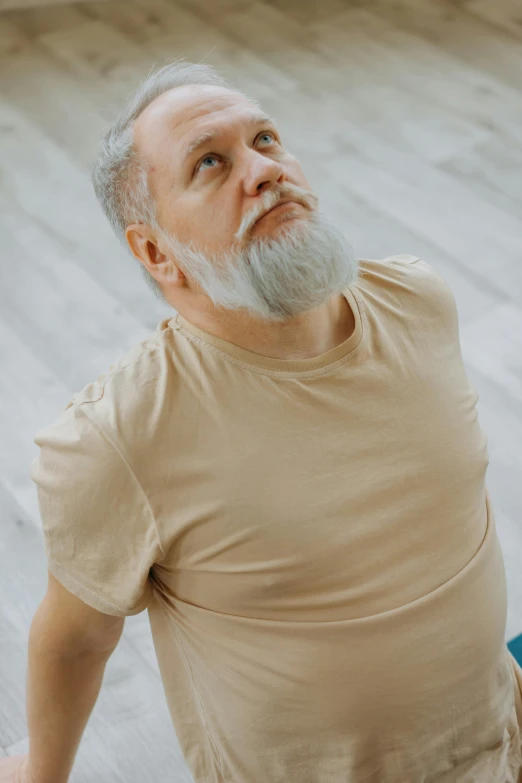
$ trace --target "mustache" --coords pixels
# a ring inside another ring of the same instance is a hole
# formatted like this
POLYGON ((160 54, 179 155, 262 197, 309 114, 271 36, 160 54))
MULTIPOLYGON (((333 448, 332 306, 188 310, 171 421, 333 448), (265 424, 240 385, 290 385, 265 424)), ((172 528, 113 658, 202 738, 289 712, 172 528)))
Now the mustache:
POLYGON ((239 228, 235 235, 235 238, 241 240, 250 232, 259 218, 266 212, 278 205, 281 201, 289 199, 300 204, 311 211, 318 206, 319 200, 315 194, 310 191, 306 190, 295 185, 286 184, 284 185, 278 185, 262 193, 259 203, 243 217, 239 228))

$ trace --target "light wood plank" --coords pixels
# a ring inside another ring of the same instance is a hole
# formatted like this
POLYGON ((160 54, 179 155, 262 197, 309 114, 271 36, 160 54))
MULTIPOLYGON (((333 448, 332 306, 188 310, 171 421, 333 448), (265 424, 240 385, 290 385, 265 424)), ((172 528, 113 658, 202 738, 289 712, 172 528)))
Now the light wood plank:
POLYGON ((53 63, 46 52, 34 44, 28 44, 17 52, 0 58, 0 67, 3 77, 0 83, 0 97, 26 115, 38 117, 38 125, 42 131, 54 139, 58 146, 70 152, 83 168, 90 169, 97 147, 99 138, 109 119, 103 115, 103 108, 85 94, 79 94, 76 84, 69 74, 53 63))
MULTIPOLYGON (((42 6, 48 6, 50 1, 51 0, 0 0, 0 12, 13 9, 33 9, 42 6)), ((89 0, 52 0, 52 5, 63 5, 71 3, 85 2, 89 0)))
POLYGON ((15 236, 4 223, 5 246, 19 261, 12 269, 7 285, 0 293, 2 312, 19 339, 37 356, 44 356, 49 370, 69 388, 76 388, 80 383, 82 387, 96 376, 108 370, 113 363, 137 342, 149 336, 149 330, 139 323, 132 313, 108 293, 80 266, 70 262, 66 254, 57 252, 56 247, 46 234, 37 230, 24 235, 15 236), (31 241, 37 239, 39 244, 34 244, 31 253, 31 241), (86 346, 80 352, 78 345, 86 346))
MULTIPOLYGON (((313 33, 307 26, 271 7, 261 3, 257 3, 250 7, 242 7, 223 13, 211 4, 197 12, 203 21, 210 23, 231 40, 253 51, 259 58, 268 60, 272 66, 283 73, 288 74, 302 86, 313 86, 321 83, 321 79, 327 79, 327 75, 333 76, 327 62, 313 49, 313 33)), ((190 7, 189 0, 182 0, 181 4, 185 8, 190 7)))
POLYGON ((484 375, 495 378, 496 382, 515 400, 522 400, 522 309, 511 303, 504 303, 478 318, 466 324, 461 331, 461 344, 468 361, 484 375))
POLYGON ((26 42, 25 36, 23 34, 16 26, 13 21, 11 21, 4 16, 0 16, 0 56, 7 54, 12 54, 19 50, 26 42))
MULTIPOLYGON (((4 445, 0 452, 0 473, 4 487, 30 520, 37 522, 39 517, 35 487, 29 476, 30 463, 37 454, 38 449, 33 440, 36 431, 46 424, 54 420, 65 407, 72 395, 71 389, 62 384, 45 368, 45 350, 41 359, 36 357, 5 321, 0 319, 0 359, 3 370, 1 390, 0 425, 4 445)), ((0 536, 6 531, 0 522, 0 536)))
MULTIPOLYGON (((364 5, 395 24, 439 46, 442 50, 479 71, 489 75, 517 90, 522 90, 520 78, 520 45, 516 37, 508 31, 494 26, 450 0, 392 0, 364 0, 364 5)), ((363 0, 356 0, 360 5, 363 0)))
POLYGON ((160 676, 159 668, 153 642, 149 620, 146 611, 128 618, 125 623, 125 634, 130 644, 143 660, 158 677, 160 676))
POLYGON ((484 199, 519 218, 522 213, 522 189, 520 185, 522 178, 522 147, 512 142, 511 138, 500 131, 495 131, 487 141, 474 145, 466 151, 450 156, 447 160, 439 162, 439 167, 470 187, 484 199))
MULTIPOLYGON (((104 115, 114 118, 151 67, 150 54, 122 33, 105 22, 86 18, 74 27, 63 29, 59 28, 39 36, 39 44, 60 64, 61 68, 72 76, 75 84, 82 86, 82 94, 93 95, 93 102, 103 110, 104 115)), ((111 9, 112 3, 107 3, 106 8, 111 9)))
MULTIPOLYGON (((234 80, 237 87, 258 98, 295 89, 296 81, 288 74, 273 67, 265 57, 257 57, 251 50, 217 30, 208 20, 205 13, 197 10, 190 4, 186 7, 174 6, 163 0, 153 0, 146 5, 135 4, 129 7, 124 0, 99 6, 95 4, 82 7, 83 15, 104 23, 105 36, 110 35, 118 52, 125 51, 121 65, 133 67, 136 57, 131 47, 147 52, 149 65, 153 62, 162 63, 180 56, 196 62, 204 61, 222 69, 224 75, 234 80), (126 10, 122 17, 122 7, 126 10)), ((244 8, 246 3, 239 3, 237 7, 244 8)), ((99 56, 104 57, 105 46, 99 56)), ((88 45, 97 46, 95 40, 88 45)), ((236 7, 232 2, 230 7, 236 7)), ((142 73, 148 72, 148 67, 142 73)))
POLYGON ((25 512, 4 485, 0 482, 0 509, 2 514, 0 548, 1 565, 0 572, 0 592, 2 599, 0 606, 0 636, 2 640, 0 656, 0 744, 6 749, 26 733, 25 716, 25 676, 27 661, 27 640, 31 619, 45 591, 47 571, 43 554, 41 535, 25 512))
POLYGON ((452 91, 447 88, 446 72, 451 64, 446 56, 435 57, 426 44, 402 33, 366 10, 357 8, 348 10, 332 19, 314 26, 315 48, 334 65, 340 90, 346 94, 348 104, 365 127, 371 127, 372 131, 392 140, 394 146, 399 146, 433 163, 464 150, 488 138, 491 130, 478 122, 471 112, 462 110, 462 93, 471 91, 462 79, 452 91), (417 111, 411 112, 411 99, 415 100, 417 111), (453 100, 445 99, 449 93, 453 100))
POLYGON ((475 14, 488 23, 499 27, 513 34, 518 38, 522 38, 522 19, 521 8, 519 0, 495 0, 494 3, 487 0, 472 0, 465 5, 467 10, 475 14))
MULTIPOLYGON (((145 285, 138 264, 122 247, 114 235, 96 199, 87 174, 73 158, 40 130, 32 126, 28 117, 4 102, 1 106, 2 121, 1 133, 3 154, 0 164, 0 170, 5 180, 0 192, 1 218, 3 226, 25 247, 25 252, 38 257, 41 251, 51 264, 55 254, 60 255, 65 263, 77 264, 89 272, 93 281, 98 281, 116 300, 108 307, 119 312, 118 299, 149 332, 170 310, 157 300, 145 285)), ((86 300, 88 308, 98 299, 86 300)))
MULTIPOLYGON (((269 0, 268 4, 273 6, 283 13, 302 24, 312 24, 326 18, 329 18, 343 11, 346 6, 346 0, 322 0, 319 2, 306 3, 301 0, 269 0)), ((205 0, 199 0, 200 4, 205 2, 205 0)), ((234 10, 232 8, 226 10, 234 10)))
MULTIPOLYGON (((2 17, 13 23, 24 33, 28 40, 33 40, 42 33, 58 27, 62 29, 77 24, 81 19, 76 2, 63 4, 48 1, 41 7, 36 7, 29 9, 22 8, 9 10, 2 17)), ((11 0, 0 0, 5 3, 11 0)))
MULTIPOLYGON (((467 124, 474 124, 477 129, 501 131, 509 135, 515 145, 519 144, 519 127, 522 120, 522 96, 520 91, 464 62, 435 43, 400 27, 402 15, 390 15, 387 19, 377 12, 355 6, 349 8, 322 23, 314 25, 317 48, 336 65, 335 73, 339 80, 365 92, 371 92, 375 85, 399 88, 403 95, 414 97, 418 108, 414 115, 424 115, 426 103, 447 111, 467 124)), ((404 110, 405 120, 412 114, 411 105, 404 110)), ((387 105, 377 114, 388 117, 387 105)))

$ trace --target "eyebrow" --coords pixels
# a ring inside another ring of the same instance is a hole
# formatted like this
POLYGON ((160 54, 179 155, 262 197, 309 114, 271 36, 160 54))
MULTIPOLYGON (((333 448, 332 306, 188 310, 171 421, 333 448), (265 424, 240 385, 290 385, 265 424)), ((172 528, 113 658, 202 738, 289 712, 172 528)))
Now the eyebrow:
MULTIPOLYGON (((221 135, 220 132, 212 131, 208 131, 201 134, 194 139, 187 148, 183 156, 184 162, 195 152, 202 147, 207 145, 217 139, 221 135)), ((275 120, 268 116, 264 115, 253 115, 248 118, 247 123, 248 127, 265 124, 276 125, 275 120)))

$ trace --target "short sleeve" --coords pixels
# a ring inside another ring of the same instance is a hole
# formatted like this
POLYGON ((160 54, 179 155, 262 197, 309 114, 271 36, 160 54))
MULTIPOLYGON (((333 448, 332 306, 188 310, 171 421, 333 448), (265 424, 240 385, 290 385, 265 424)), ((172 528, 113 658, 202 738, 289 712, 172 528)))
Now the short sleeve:
POLYGON ((396 261, 396 262, 410 264, 414 264, 419 262, 424 263, 419 257, 409 254, 397 254, 385 258, 384 261, 388 263, 396 261))
POLYGON ((30 475, 36 486, 49 570, 68 590, 87 604, 106 614, 120 616, 134 615, 146 609, 151 593, 150 570, 161 554, 161 547, 150 507, 142 488, 123 455, 111 440, 78 405, 70 403, 53 424, 38 431, 33 441, 40 447, 39 455, 31 462, 30 475))
POLYGON ((431 302, 438 312, 438 316, 446 321, 454 339, 459 340, 459 316, 456 298, 448 282, 435 266, 416 256, 408 254, 398 254, 384 259, 388 263, 395 264, 401 267, 412 266, 419 271, 418 279, 419 291, 428 294, 431 302), (421 285, 423 279, 425 284, 421 285))

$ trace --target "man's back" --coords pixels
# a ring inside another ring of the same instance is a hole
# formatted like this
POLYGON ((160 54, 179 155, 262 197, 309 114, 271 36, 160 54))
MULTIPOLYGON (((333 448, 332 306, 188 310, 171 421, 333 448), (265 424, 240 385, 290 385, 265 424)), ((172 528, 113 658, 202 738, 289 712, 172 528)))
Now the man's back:
POLYGON ((261 356, 202 332, 180 316, 162 322, 153 336, 73 399, 56 423, 36 435, 42 452, 33 465, 51 570, 69 590, 100 611, 125 616, 148 608, 167 698, 180 743, 197 783, 321 783, 421 781, 516 781, 520 766, 522 700, 514 676, 522 676, 505 648, 506 592, 504 567, 485 479, 488 462, 486 439, 477 422, 476 393, 469 385, 461 359, 455 303, 447 285, 428 264, 407 256, 378 261, 361 261, 358 281, 345 292, 356 318, 355 331, 347 341, 315 359, 288 361, 261 356))

